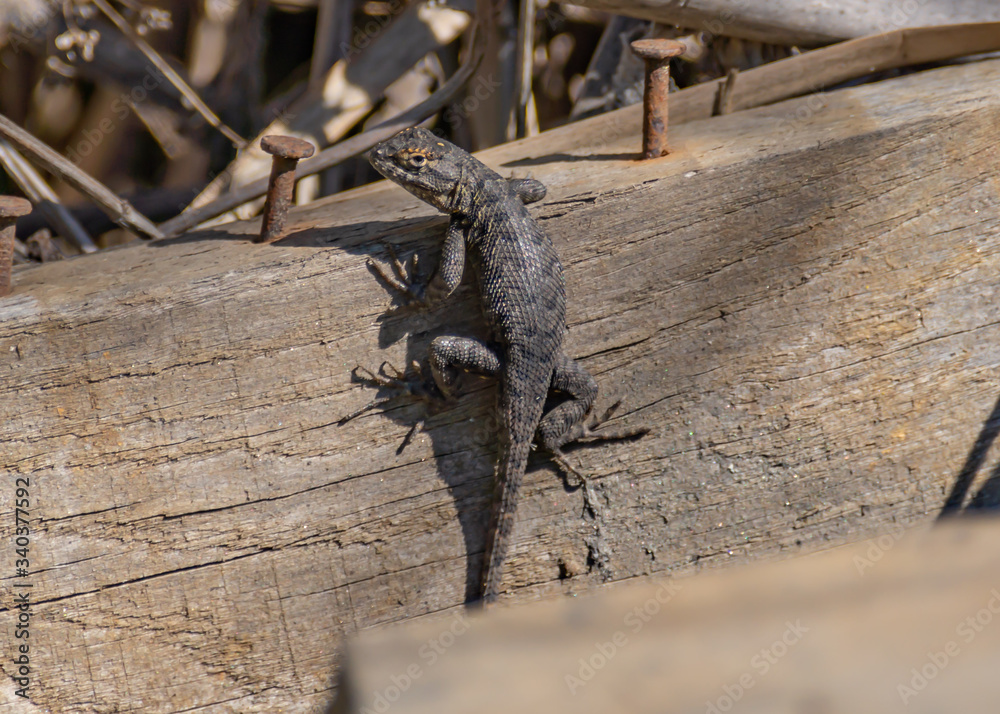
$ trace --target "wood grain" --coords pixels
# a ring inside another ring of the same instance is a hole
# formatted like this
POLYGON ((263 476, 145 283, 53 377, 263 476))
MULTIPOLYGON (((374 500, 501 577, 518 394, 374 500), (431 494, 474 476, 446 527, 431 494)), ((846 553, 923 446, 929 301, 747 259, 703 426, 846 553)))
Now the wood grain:
MULTIPOLYGON (((677 126, 669 158, 638 163, 639 133, 617 112, 482 154, 491 166, 544 180, 551 194, 534 210, 565 260, 569 297, 569 351, 599 378, 602 406, 622 397, 621 422, 655 429, 641 441, 578 449, 570 457, 593 478, 592 511, 539 455, 528 472, 506 582, 515 601, 656 573, 675 575, 823 549, 934 519, 962 472, 968 475, 958 502, 994 493, 1000 330, 998 142, 1000 63, 985 61, 677 126)), ((455 607, 468 596, 480 564, 494 445, 489 384, 474 381, 458 407, 430 417, 409 447, 397 454, 403 436, 424 416, 423 406, 405 401, 339 428, 335 421, 373 396, 350 380, 351 367, 420 358, 430 338, 443 332, 481 334, 470 287, 427 316, 384 316, 391 299, 365 266, 365 256, 386 257, 379 240, 392 240, 403 254, 438 244, 445 218, 384 182, 292 213, 290 238, 269 247, 250 244, 256 222, 15 270, 15 292, 0 304, 0 430, 8 476, 0 500, 3 544, 12 542, 14 476, 31 477, 33 703, 57 711, 317 711, 331 698, 339 642, 345 633, 455 607)), ((5 599, 0 625, 9 638, 15 615, 5 599)), ((6 593, 13 582, 11 554, 2 575, 6 593)))

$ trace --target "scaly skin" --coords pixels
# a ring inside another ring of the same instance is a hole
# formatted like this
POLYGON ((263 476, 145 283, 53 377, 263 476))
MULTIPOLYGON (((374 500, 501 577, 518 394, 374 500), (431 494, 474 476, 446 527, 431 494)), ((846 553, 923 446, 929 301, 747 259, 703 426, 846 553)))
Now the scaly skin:
POLYGON ((397 265, 397 279, 380 270, 384 278, 413 301, 424 305, 447 297, 460 284, 467 256, 478 280, 480 301, 491 333, 488 340, 440 336, 432 342, 429 359, 434 382, 429 389, 449 398, 460 369, 495 377, 499 383, 497 409, 499 427, 494 500, 482 575, 482 600, 490 604, 500 593, 504 560, 511 540, 519 491, 536 431, 542 444, 567 469, 559 448, 569 441, 594 434, 583 423, 598 392, 595 380, 561 351, 565 332, 565 284, 561 264, 550 240, 532 218, 523 204, 544 198, 545 186, 534 180, 506 180, 465 151, 422 128, 407 129, 372 148, 368 160, 383 175, 451 217, 438 267, 429 287, 408 284, 397 265), (546 397, 553 388, 568 398, 543 416, 546 397))

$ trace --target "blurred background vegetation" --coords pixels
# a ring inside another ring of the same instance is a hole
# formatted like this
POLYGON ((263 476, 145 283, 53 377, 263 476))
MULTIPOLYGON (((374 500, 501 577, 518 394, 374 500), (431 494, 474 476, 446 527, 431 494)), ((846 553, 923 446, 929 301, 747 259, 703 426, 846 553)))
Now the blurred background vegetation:
MULTIPOLYGON (((238 185, 267 174, 269 159, 261 155, 254 139, 262 132, 299 135, 324 149, 424 100, 453 73, 470 50, 473 0, 446 3, 373 0, 159 0, 156 5, 135 0, 0 0, 0 112, 133 204, 156 223, 171 218, 192 202, 203 203, 238 185)), ((642 37, 683 37, 690 49, 675 75, 681 86, 724 75, 731 67, 746 68, 788 53, 787 48, 703 35, 548 0, 494 3, 486 37, 485 60, 460 94, 427 122, 462 146, 476 150, 641 100, 642 64, 628 52, 628 42, 642 37), (531 76, 527 92, 517 77, 531 76)), ((133 239, 57 176, 47 176, 59 201, 69 207, 99 248, 133 239)), ((362 157, 355 157, 300 185, 298 199, 301 204, 378 178, 362 157)), ((47 223, 37 212, 19 222, 18 237, 23 241, 47 223)), ((59 238, 49 257, 87 248, 59 238)), ((1 193, 19 195, 18 186, 7 173, 0 175, 1 193)), ((17 251, 22 260, 39 252, 20 242, 17 251)), ((259 206, 250 206, 235 216, 248 218, 259 206)))

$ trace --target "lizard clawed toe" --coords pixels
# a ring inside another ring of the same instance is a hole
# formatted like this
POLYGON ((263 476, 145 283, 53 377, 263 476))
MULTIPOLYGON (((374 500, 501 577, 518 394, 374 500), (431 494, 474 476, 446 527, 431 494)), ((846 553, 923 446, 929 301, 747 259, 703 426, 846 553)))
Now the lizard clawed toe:
POLYGON ((564 453, 558 449, 551 449, 549 452, 550 457, 553 461, 563 473, 568 487, 575 488, 587 485, 587 478, 568 462, 564 453), (578 482, 575 484, 570 484, 568 476, 574 477, 578 482))
POLYGON ((580 432, 572 441, 577 442, 612 441, 636 439, 645 435, 651 431, 649 427, 609 429, 603 426, 609 420, 621 405, 623 399, 618 399, 606 409, 601 416, 592 418, 589 423, 582 425, 580 432))

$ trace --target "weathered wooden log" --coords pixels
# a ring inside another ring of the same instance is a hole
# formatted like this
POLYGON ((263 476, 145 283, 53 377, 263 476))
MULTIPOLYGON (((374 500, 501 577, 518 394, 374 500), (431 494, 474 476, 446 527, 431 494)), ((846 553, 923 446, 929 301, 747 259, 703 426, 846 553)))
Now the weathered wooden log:
MULTIPOLYGON (((384 317, 391 298, 365 266, 365 256, 385 257, 383 238, 404 254, 438 245, 445 219, 397 188, 380 184, 292 213, 289 238, 273 246, 252 246, 253 222, 14 271, 14 293, 0 304, 0 436, 8 478, 0 495, 6 561, 3 586, 30 583, 30 698, 39 707, 164 712, 203 707, 249 711, 312 711, 330 699, 340 636, 373 624, 402 620, 461 604, 473 589, 480 564, 495 443, 490 385, 477 381, 456 407, 432 416, 405 451, 396 450, 426 410, 404 400, 341 427, 335 422, 373 396, 350 379, 351 367, 420 358, 433 335, 482 332, 470 287, 428 315, 384 317), (28 574, 14 577, 15 478, 28 479, 28 574)), ((542 179, 551 192, 535 211, 567 266, 570 330, 566 349, 599 378, 602 407, 622 397, 621 422, 655 429, 640 441, 592 446, 571 453, 576 466, 593 479, 587 508, 582 490, 567 488, 541 454, 527 475, 506 581, 510 600, 574 591, 650 573, 677 574, 826 548, 934 518, 962 471, 960 503, 988 491, 978 469, 989 469, 1000 353, 997 179, 1000 63, 984 61, 673 127, 670 157, 639 163, 638 124, 620 124, 628 109, 482 154, 490 165, 542 179)), ((0 628, 12 634, 19 613, 6 598, 0 628)))
POLYGON ((677 714, 848 712, 862 714, 941 711, 986 714, 995 711, 996 687, 988 673, 1000 666, 1000 521, 967 519, 927 533, 889 532, 869 542, 817 555, 694 578, 621 585, 591 596, 511 608, 485 618, 455 610, 416 623, 364 632, 347 648, 336 712, 357 714, 390 710, 402 714, 503 713, 515 711, 657 714, 667 711, 677 714))
POLYGON ((706 31, 714 35, 723 35, 771 43, 809 47, 911 27, 966 23, 1000 21, 1000 7, 992 0, 925 0, 903 3, 893 0, 839 0, 835 3, 784 0, 573 0, 575 4, 616 14, 657 21, 665 24, 706 31))

